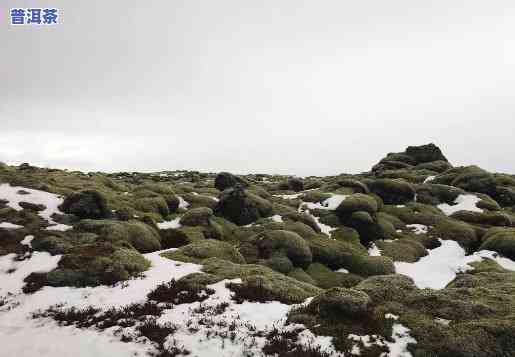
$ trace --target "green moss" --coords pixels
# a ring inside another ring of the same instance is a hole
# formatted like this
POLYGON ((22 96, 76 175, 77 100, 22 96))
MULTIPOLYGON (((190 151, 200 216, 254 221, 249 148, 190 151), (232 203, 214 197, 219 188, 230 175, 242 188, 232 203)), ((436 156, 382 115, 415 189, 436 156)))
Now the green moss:
POLYGON ((492 231, 488 231, 485 235, 484 240, 479 249, 482 250, 492 250, 497 252, 515 261, 515 229, 511 228, 511 229, 496 230, 492 231))
POLYGON ((460 220, 468 223, 477 224, 499 226, 511 226, 513 222, 510 216, 506 214, 498 212, 483 212, 463 211, 454 212, 450 217, 454 219, 460 220))
POLYGON ((441 220, 447 217, 437 208, 429 205, 418 203, 411 203, 400 207, 393 205, 385 205, 383 211, 389 214, 398 218, 402 221, 407 224, 423 224, 429 226, 434 225, 441 220))
POLYGON ((235 247, 228 243, 214 240, 200 240, 184 246, 175 251, 162 253, 162 256, 170 259, 175 260, 193 263, 201 263, 204 259, 215 257, 239 264, 245 263, 245 260, 241 254, 237 251, 235 247))
POLYGON ((313 217, 304 213, 294 212, 289 212, 282 215, 282 219, 286 221, 301 222, 312 228, 315 232, 320 233, 320 229, 313 217))
POLYGON ((181 218, 180 221, 181 224, 187 226, 209 226, 210 222, 210 218, 213 216, 213 212, 210 208, 204 207, 196 208, 188 210, 181 218))
POLYGON ((207 207, 214 210, 217 204, 217 201, 212 198, 213 197, 197 194, 187 193, 182 195, 182 198, 189 203, 188 209, 203 208, 207 207))
POLYGON ((104 240, 112 242, 126 242, 130 244, 139 251, 144 253, 159 250, 161 249, 160 237, 156 230, 150 226, 142 222, 133 220, 127 222, 107 220, 82 220, 74 227, 80 232, 88 232, 95 233, 102 237, 104 240))
POLYGON ((477 246, 478 242, 478 238, 476 233, 474 229, 469 224, 459 221, 451 219, 443 219, 437 223, 434 227, 433 233, 437 236, 445 240, 453 240, 457 242, 461 246, 469 252, 470 252, 477 246))
POLYGON ((267 280, 263 288, 269 295, 269 299, 274 300, 282 301, 290 303, 298 303, 302 302, 309 297, 318 294, 321 290, 313 285, 288 277, 269 268, 260 265, 248 264, 241 265, 232 263, 218 258, 211 258, 204 261, 202 270, 207 273, 222 277, 224 279, 234 279, 238 278, 242 279, 244 285, 249 279, 253 281, 255 276, 263 277, 267 280))
POLYGON ((288 276, 297 280, 303 282, 313 285, 317 284, 315 280, 301 268, 294 268, 293 270, 288 273, 288 276))
POLYGON ((310 303, 308 308, 316 312, 323 318, 336 319, 343 316, 351 317, 355 318, 366 313, 370 307, 371 301, 369 296, 364 292, 359 290, 336 287, 327 290, 314 298, 310 303))
POLYGON ((393 262, 390 257, 378 256, 358 256, 353 256, 346 268, 352 273, 363 276, 386 275, 395 273, 395 268, 393 262))
POLYGON ((164 217, 168 216, 170 212, 168 206, 168 204, 164 197, 151 191, 145 190, 140 190, 142 191, 137 191, 136 196, 134 199, 134 207, 138 210, 142 212, 149 213, 155 213, 160 215, 164 217))
POLYGON ((258 235, 253 239, 257 247, 258 247, 260 256, 266 259, 279 252, 282 253, 290 259, 294 266, 305 268, 312 262, 312 256, 310 248, 307 242, 300 236, 294 232, 283 230, 273 230, 264 232, 258 235))
POLYGON ((331 238, 356 245, 360 245, 360 241, 359 234, 355 229, 349 227, 341 226, 336 229, 337 230, 331 231, 331 238))
POLYGON ((369 277, 358 284, 355 289, 363 291, 369 295, 372 301, 376 304, 392 301, 400 302, 405 301, 408 296, 417 289, 412 279, 404 275, 396 274, 392 274, 390 275, 382 275, 369 277))
POLYGON ((378 247, 381 251, 381 254, 390 258, 395 261, 410 262, 415 262, 422 257, 427 255, 428 253, 424 246, 420 243, 414 240, 410 239, 399 239, 392 241, 377 241, 375 242, 378 247))
POLYGON ((325 193, 319 190, 312 190, 314 191, 309 191, 302 194, 300 197, 304 202, 312 202, 314 203, 318 202, 322 202, 331 197, 331 194, 325 193))
POLYGON ((47 285, 56 286, 93 286, 105 284, 113 284, 119 281, 126 280, 143 272, 150 267, 150 263, 140 254, 135 249, 115 245, 105 242, 96 243, 84 245, 74 248, 62 257, 58 264, 58 268, 48 273, 46 278, 47 285))
POLYGON ((342 268, 348 269, 355 257, 361 255, 366 255, 367 253, 366 249, 360 245, 328 238, 325 236, 315 235, 306 240, 311 250, 314 262, 319 262, 335 270, 342 268))
POLYGON ((294 269, 294 265, 290 259, 282 252, 274 252, 269 258, 262 262, 262 264, 267 266, 276 271, 284 274, 288 274, 290 272, 294 269))
POLYGON ((331 270, 324 265, 319 263, 313 263, 307 268, 306 272, 315 282, 315 284, 321 288, 326 289, 334 287, 352 287, 358 284, 362 279, 362 278, 354 274, 350 274, 341 272, 335 272, 331 270))
POLYGON ((371 191, 381 197, 385 204, 402 204, 413 201, 415 197, 415 191, 412 185, 402 180, 386 179, 377 179, 375 180, 371 180, 366 182, 371 191))
POLYGON ((369 196, 364 194, 357 193, 347 197, 340 204, 336 209, 336 213, 340 216, 346 216, 358 211, 364 211, 370 214, 374 214, 378 209, 378 205, 375 199, 369 196))

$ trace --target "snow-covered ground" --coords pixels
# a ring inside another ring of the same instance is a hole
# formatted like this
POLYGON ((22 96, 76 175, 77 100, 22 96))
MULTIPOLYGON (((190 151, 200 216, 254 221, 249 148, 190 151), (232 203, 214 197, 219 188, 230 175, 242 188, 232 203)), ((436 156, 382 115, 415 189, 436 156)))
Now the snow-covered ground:
POLYGON ((437 207, 447 215, 450 215, 458 211, 462 210, 476 212, 483 212, 483 210, 477 207, 477 203, 482 200, 475 195, 471 194, 461 194, 454 200, 454 205, 450 205, 446 203, 440 204, 437 207))
POLYGON ((456 242, 451 240, 440 240, 441 246, 431 250, 427 256, 423 257, 415 263, 395 262, 395 267, 397 273, 409 276, 414 280, 417 287, 422 288, 442 289, 455 278, 458 272, 465 272, 474 268, 468 264, 473 262, 480 261, 485 258, 489 258, 494 260, 505 269, 511 270, 515 270, 515 263, 507 258, 501 257, 495 252, 483 250, 467 256, 464 249, 456 242))
POLYGON ((63 200, 60 196, 44 191, 27 188, 26 187, 12 186, 8 184, 0 184, 0 199, 7 200, 7 206, 19 211, 23 209, 19 204, 21 202, 29 202, 35 204, 41 204, 45 206, 45 209, 37 213, 44 219, 47 220, 49 224, 53 225, 48 229, 61 230, 66 230, 73 227, 62 224, 59 224, 52 219, 52 215, 56 213, 62 214, 58 207, 58 206, 62 204, 63 200))
MULTIPOLYGON (((144 302, 148 293, 161 283, 180 278, 188 274, 200 271, 200 265, 177 262, 161 257, 162 251, 146 254, 152 265, 143 278, 133 279, 113 287, 105 286, 82 288, 60 287, 62 288, 46 287, 29 296, 21 293, 24 278, 33 272, 43 272, 53 270, 61 257, 42 252, 34 252, 30 258, 20 261, 15 261, 14 253, 0 257, 0 296, 4 296, 5 301, 0 310, 0 341, 2 341, 2 352, 7 356, 31 357, 36 356, 92 356, 100 357, 127 356, 143 356, 154 349, 152 345, 141 341, 125 343, 115 336, 115 328, 106 329, 101 333, 94 330, 79 329, 72 326, 59 326, 48 318, 31 319, 31 313, 44 310, 57 304, 63 304, 67 308, 85 308, 91 306, 105 310, 111 307, 121 307, 134 303, 144 302), (16 269, 11 273, 7 272, 16 269)), ((264 337, 249 337, 255 328, 266 332, 275 327, 285 328, 286 315, 293 306, 273 301, 265 303, 245 302, 238 304, 231 300, 232 293, 225 285, 227 280, 208 286, 216 292, 202 303, 198 302, 176 305, 171 309, 165 310, 158 322, 171 322, 179 328, 169 339, 167 343, 177 343, 191 352, 191 356, 205 357, 216 356, 236 357, 253 350, 258 353, 266 341, 264 337), (205 314, 194 312, 199 308, 213 308, 221 303, 226 303, 227 307, 224 313, 212 317, 214 323, 218 321, 216 337, 211 329, 205 326, 205 314), (234 339, 227 338, 231 324, 235 321, 239 322, 234 339)), ((301 341, 317 344, 325 351, 335 352, 329 338, 316 336, 305 330, 301 341)))
MULTIPOLYGON (((407 349, 407 344, 413 344, 417 342, 414 338, 409 335, 410 329, 399 323, 394 323, 392 327, 392 332, 391 341, 389 341, 380 336, 374 335, 359 335, 351 334, 347 337, 354 341, 361 342, 366 347, 370 347, 374 345, 383 346, 387 346, 390 352, 387 354, 381 354, 381 356, 411 357, 413 356, 407 349)), ((354 345, 351 354, 354 355, 362 355, 358 345, 354 345)), ((393 314, 387 313, 384 318, 396 320, 400 317, 393 314)))

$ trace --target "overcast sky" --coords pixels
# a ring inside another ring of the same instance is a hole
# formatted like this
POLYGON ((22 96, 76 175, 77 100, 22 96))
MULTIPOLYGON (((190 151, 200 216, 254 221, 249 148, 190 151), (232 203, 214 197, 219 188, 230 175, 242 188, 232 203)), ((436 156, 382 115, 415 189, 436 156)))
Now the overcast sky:
POLYGON ((138 170, 193 169, 208 171, 258 172, 309 175, 364 172, 388 152, 402 151, 406 146, 435 142, 454 165, 475 164, 493 171, 515 172, 515 3, 511 1, 423 1, 403 0, 349 1, 251 0, 124 1, 1 0, 0 11, 0 161, 12 163, 28 162, 44 166, 90 170, 138 170), (59 7, 61 24, 51 27, 10 27, 10 7, 59 7))

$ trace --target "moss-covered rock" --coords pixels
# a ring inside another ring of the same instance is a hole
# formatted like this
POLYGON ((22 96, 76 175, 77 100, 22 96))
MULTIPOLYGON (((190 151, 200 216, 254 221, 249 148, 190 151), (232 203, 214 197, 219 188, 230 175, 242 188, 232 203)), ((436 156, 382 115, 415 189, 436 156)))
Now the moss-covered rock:
POLYGON ((515 228, 510 228, 508 229, 492 229, 488 231, 483 238, 484 240, 479 249, 482 250, 492 250, 497 252, 502 255, 507 257, 515 261, 515 228))
POLYGON ((219 276, 225 279, 234 279, 239 278, 243 280, 242 284, 244 289, 248 280, 254 281, 254 277, 260 277, 264 278, 263 287, 256 286, 255 284, 251 284, 252 290, 261 290, 261 295, 265 295, 268 300, 276 300, 288 303, 298 303, 302 302, 309 297, 313 296, 321 292, 321 289, 309 284, 284 275, 264 266, 252 264, 236 264, 217 258, 211 258, 204 261, 202 270, 207 273, 219 276))
POLYGON ((180 224, 187 226, 209 226, 210 222, 210 219, 213 215, 213 211, 209 208, 204 207, 200 208, 196 208, 188 210, 180 219, 180 224))
POLYGON ((313 263, 307 268, 306 272, 313 280, 316 285, 324 289, 335 287, 352 287, 358 284, 362 279, 362 278, 356 275, 342 272, 333 271, 328 268, 324 265, 319 263, 313 263))
POLYGON ((353 189, 355 193, 362 193, 366 194, 370 193, 370 191, 367 185, 357 180, 350 178, 340 178, 337 180, 337 184, 341 187, 349 187, 353 189))
POLYGON ((405 154, 409 156, 414 159, 418 163, 424 163, 437 161, 441 161, 448 162, 447 158, 443 154, 439 147, 432 143, 428 144, 419 146, 408 146, 405 151, 405 154))
POLYGON ((392 274, 390 275, 381 275, 369 277, 358 284, 354 289, 364 291, 370 297, 373 303, 377 304, 392 301, 400 302, 404 301, 411 293, 417 289, 412 279, 404 275, 396 274, 392 274))
POLYGON ((402 180, 388 179, 377 179, 373 180, 367 181, 367 184, 371 191, 381 197, 385 204, 402 204, 414 201, 415 195, 415 190, 412 185, 402 180))
POLYGON ((321 231, 319 225, 318 225, 313 217, 309 215, 304 213, 294 212, 289 212, 282 215, 282 219, 286 221, 300 222, 312 228, 315 232, 320 233, 321 231))
POLYGON ((246 225, 251 223, 262 217, 268 217, 272 215, 273 211, 272 203, 260 197, 249 192, 238 186, 227 189, 221 193, 220 199, 215 209, 215 214, 221 216, 238 225, 246 225))
POLYGON ((305 268, 312 262, 312 254, 308 243, 300 236, 296 233, 284 230, 274 230, 272 231, 266 231, 258 235, 254 239, 254 241, 259 250, 259 256, 267 259, 273 255, 278 253, 282 253, 290 259, 294 266, 305 268))
POLYGON ((393 241, 376 241, 375 243, 380 250, 381 248, 381 254, 390 258, 395 261, 411 262, 416 262, 422 257, 427 255, 428 253, 425 247, 421 243, 416 241, 412 239, 398 239, 393 241))
POLYGON ((333 319, 344 316, 347 317, 358 318, 366 313, 370 306, 371 301, 369 296, 365 292, 354 289, 336 287, 327 290, 314 298, 311 302, 308 308, 318 312, 321 317, 333 319))
POLYGON ((289 272, 288 276, 295 279, 312 285, 316 285, 317 283, 314 279, 301 268, 295 268, 289 272))
POLYGON ((447 217, 437 208, 429 205, 418 203, 410 203, 410 204, 398 206, 392 205, 386 205, 383 209, 384 212, 389 214, 398 218, 403 222, 407 224, 422 224, 428 226, 434 225, 441 220, 447 217))
POLYGON ((97 219, 108 218, 111 216, 111 212, 108 208, 105 196, 99 192, 91 190, 86 190, 72 194, 66 197, 60 206, 60 210, 66 213, 74 215, 82 219, 97 219))
POLYGON ((52 286, 74 286, 78 287, 111 284, 128 279, 133 276, 140 274, 149 268, 150 264, 144 257, 135 250, 127 246, 116 245, 108 242, 95 242, 97 243, 82 245, 74 248, 62 257, 58 264, 58 268, 46 274, 46 284, 52 286))
POLYGON ((147 224, 139 221, 133 220, 125 222, 109 220, 81 220, 75 227, 76 230, 80 232, 88 232, 98 234, 103 240, 111 242, 127 242, 140 252, 144 253, 159 250, 161 249, 160 237, 156 230, 147 224))
POLYGON ((318 202, 322 202, 326 200, 331 197, 331 194, 325 193, 319 190, 312 190, 314 191, 309 191, 302 194, 300 197, 304 202, 311 202, 315 203, 318 202))
POLYGON ((168 216, 170 212, 167 202, 163 196, 159 194, 152 191, 146 190, 140 190, 135 193, 134 200, 134 207, 141 212, 158 214, 164 217, 168 216))
POLYGON ((438 222, 434 227, 433 234, 445 240, 453 240, 457 242, 461 246, 469 252, 473 251, 473 249, 477 247, 478 243, 478 238, 475 230, 467 223, 451 219, 445 219, 438 222))
POLYGON ((244 264, 245 260, 243 257, 233 245, 225 242, 213 240, 200 240, 181 247, 174 251, 162 253, 162 256, 174 260, 192 263, 201 263, 204 259, 215 257, 239 264, 244 264))
POLYGON ((219 191, 223 191, 227 189, 228 188, 233 187, 237 185, 241 185, 245 187, 249 184, 244 180, 239 177, 228 172, 221 172, 215 177, 214 184, 215 188, 219 190, 219 191))
POLYGON ((356 193, 347 197, 340 204, 336 209, 336 213, 340 216, 346 217, 354 212, 361 211, 366 212, 370 214, 374 214, 378 209, 378 205, 375 199, 365 194, 356 193))
POLYGON ((499 212, 484 212, 462 211, 458 211, 450 215, 451 218, 463 221, 468 223, 485 225, 500 226, 511 226, 513 223, 511 217, 507 214, 499 212))

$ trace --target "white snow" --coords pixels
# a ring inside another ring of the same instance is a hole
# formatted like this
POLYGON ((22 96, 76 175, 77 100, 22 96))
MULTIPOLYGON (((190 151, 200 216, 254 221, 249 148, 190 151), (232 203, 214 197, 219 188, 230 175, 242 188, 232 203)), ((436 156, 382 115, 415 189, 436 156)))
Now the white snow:
POLYGON ((31 243, 34 238, 35 237, 31 235, 27 235, 20 243, 20 244, 29 246, 30 247, 31 247, 31 243))
POLYGON ((57 255, 53 256, 46 252, 34 252, 30 258, 20 261, 16 260, 16 254, 8 254, 0 257, 0 275, 1 279, 0 290, 0 296, 7 295, 8 293, 15 294, 20 293, 24 284, 23 279, 33 272, 46 272, 55 269, 61 256, 57 255))
POLYGON ((370 248, 369 246, 368 252, 369 256, 381 256, 381 250, 374 244, 376 243, 371 243, 370 248))
MULTIPOLYGON (((7 205, 12 208, 18 211, 24 209, 18 204, 21 202, 29 202, 35 204, 42 204, 47 208, 37 213, 43 218, 47 220, 51 224, 58 224, 50 217, 55 213, 63 214, 57 207, 64 201, 60 196, 47 192, 18 186, 11 186, 8 184, 0 184, 0 199, 4 199, 8 201, 7 205), (21 194, 17 192, 21 190, 27 192, 27 194, 21 194)), ((62 225, 58 227, 65 227, 62 225)))
MULTIPOLYGON (((72 326, 62 327, 47 318, 30 319, 31 313, 45 309, 57 304, 62 304, 66 307, 84 308, 90 306, 105 309, 124 306, 132 303, 145 301, 146 295, 158 285, 173 278, 178 279, 188 274, 200 271, 201 265, 176 262, 160 256, 161 251, 144 255, 153 264, 143 278, 137 278, 114 286, 104 286, 81 288, 59 287, 46 287, 30 295, 20 294, 24 278, 33 271, 49 271, 56 267, 61 256, 51 256, 45 252, 35 252, 28 259, 18 262, 14 261, 15 254, 0 257, 0 296, 5 295, 6 303, 0 309, 0 339, 2 343, 2 353, 11 356, 30 357, 37 356, 48 357, 63 356, 94 357, 144 356, 153 350, 152 345, 133 342, 123 343, 114 335, 115 327, 99 333, 94 330, 79 329, 72 326), (13 273, 7 274, 12 268, 16 269, 13 273), (29 336, 31 343, 26 343, 29 336)), ((274 301, 265 303, 245 302, 238 304, 231 300, 232 293, 225 285, 227 280, 209 286, 216 291, 206 301, 176 305, 165 311, 157 321, 170 322, 178 326, 178 331, 168 339, 168 344, 177 340, 179 345, 191 351, 191 356, 204 357, 218 356, 223 357, 232 357, 241 356, 250 351, 259 352, 266 341, 263 337, 248 337, 253 333, 252 326, 265 332, 276 326, 280 329, 292 328, 292 326, 284 326, 287 312, 296 305, 291 306, 274 301), (228 303, 228 307, 223 314, 210 316, 193 310, 199 307, 214 307, 223 302, 228 303), (214 328, 209 329, 200 321, 206 317, 222 323, 214 328), (232 321, 237 324, 234 341, 229 338, 232 321), (217 335, 212 334, 216 329, 217 335), (197 327, 196 331, 190 327, 197 327)), ((306 330, 299 335, 301 343, 311 343, 336 356, 330 337, 316 336, 306 330)), ((231 282, 241 282, 237 278, 231 282)))
POLYGON ((180 196, 179 195, 177 196, 179 200, 179 208, 187 208, 190 204, 186 201, 180 196))
POLYGON ((170 221, 166 221, 158 223, 157 224, 158 228, 161 229, 167 229, 172 228, 176 229, 181 227, 181 225, 179 222, 181 217, 178 217, 170 221))
POLYGON ((455 278, 458 272, 464 272, 474 269, 468 263, 479 261, 485 258, 489 258, 494 260, 500 265, 506 269, 515 270, 515 263, 507 258, 500 257, 497 253, 489 251, 482 251, 466 256, 465 251, 457 242, 450 240, 440 240, 442 246, 429 250, 429 254, 418 261, 414 263, 398 262, 394 262, 397 273, 409 276, 413 279, 417 287, 422 288, 442 289, 455 278))
POLYGON ((274 195, 275 197, 279 197, 285 199, 295 199, 302 195, 304 193, 300 192, 302 193, 290 194, 278 195, 274 195))
POLYGON ((347 195, 337 194, 333 194, 331 197, 321 202, 315 202, 317 203, 310 202, 306 202, 301 205, 304 206, 308 209, 318 209, 335 210, 340 204, 343 201, 349 196, 347 195))
POLYGON ((0 228, 10 229, 14 229, 23 228, 23 226, 15 224, 8 222, 3 222, 1 223, 0 224, 0 228))
POLYGON ((274 215, 270 218, 275 222, 283 222, 282 216, 277 214, 275 215, 274 215))
POLYGON ((436 176, 428 176, 423 182, 424 184, 429 182, 433 180, 436 176))
POLYGON ((336 270, 336 272, 343 273, 344 273, 348 274, 349 272, 348 270, 344 268, 339 268, 341 269, 336 270))
MULTIPOLYGON (((364 347, 370 347, 374 345, 389 347, 389 352, 385 352, 380 355, 382 357, 412 357, 412 354, 407 349, 407 345, 418 343, 415 339, 409 335, 410 329, 399 323, 394 323, 392 327, 392 335, 393 343, 380 336, 376 335, 361 335, 349 334, 348 338, 354 341, 361 342, 364 347)), ((360 355, 361 351, 358 345, 354 345, 350 354, 356 355, 360 355)), ((398 316, 386 313, 384 318, 397 320, 398 316)))
POLYGON ((405 227, 411 228, 414 234, 424 234, 428 232, 428 228, 426 225, 420 224, 409 224, 405 227))
POLYGON ((44 228, 47 230, 60 231, 64 231, 72 229, 73 227, 69 225, 63 224, 57 224, 44 228))
POLYGON ((446 203, 440 204, 437 207, 447 215, 450 215, 458 211, 462 210, 476 212, 483 212, 483 210, 477 207, 477 203, 482 200, 475 195, 471 194, 461 194, 454 200, 455 205, 450 205, 446 203))

